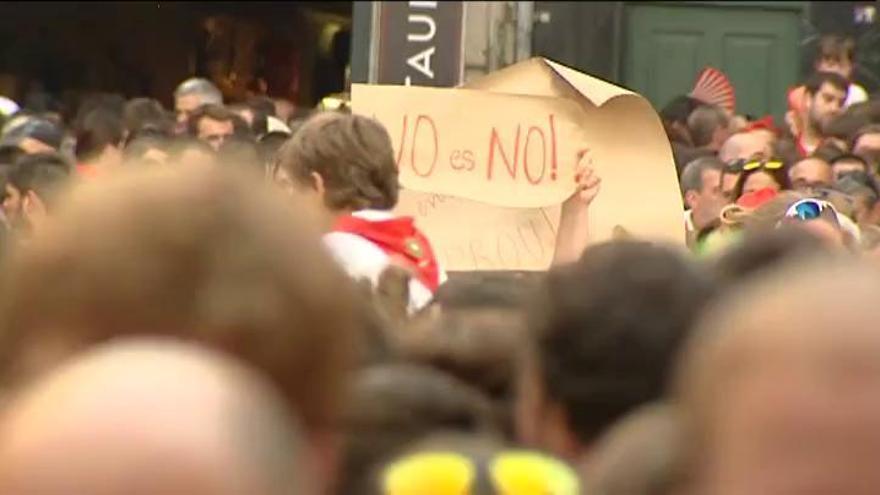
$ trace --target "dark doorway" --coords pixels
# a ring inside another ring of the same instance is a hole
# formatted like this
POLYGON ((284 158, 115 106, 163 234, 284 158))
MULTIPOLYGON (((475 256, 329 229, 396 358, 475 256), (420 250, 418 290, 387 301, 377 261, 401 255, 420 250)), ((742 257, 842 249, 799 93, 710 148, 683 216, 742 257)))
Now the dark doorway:
POLYGON ((288 99, 299 105, 314 105, 323 96, 343 90, 349 49, 347 41, 351 28, 352 2, 2 2, 0 8, 0 42, 4 48, 0 54, 0 93, 22 102, 35 94, 50 94, 55 101, 63 101, 72 95, 98 91, 118 92, 128 96, 150 95, 170 105, 173 88, 184 78, 194 75, 209 76, 222 87, 228 98, 234 100, 249 92, 264 92, 270 96, 288 99))

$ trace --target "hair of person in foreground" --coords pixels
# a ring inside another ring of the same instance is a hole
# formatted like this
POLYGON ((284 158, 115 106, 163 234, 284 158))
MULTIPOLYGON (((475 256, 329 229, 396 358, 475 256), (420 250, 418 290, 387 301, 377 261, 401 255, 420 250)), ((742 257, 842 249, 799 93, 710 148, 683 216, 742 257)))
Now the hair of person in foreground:
POLYGON ((677 493, 684 479, 680 463, 681 435, 680 426, 675 406, 668 403, 655 403, 641 407, 617 423, 598 441, 593 455, 589 457, 582 470, 589 494, 600 495, 670 495, 677 493))
POLYGON ((529 319, 533 350, 523 362, 517 394, 517 429, 520 439, 528 445, 539 445, 565 458, 578 459, 589 452, 593 444, 606 429, 635 408, 662 397, 676 357, 704 306, 714 292, 714 285, 706 272, 681 253, 672 248, 639 241, 616 241, 589 247, 577 263, 550 270, 529 319))
POLYGON ((72 357, 40 377, 7 404, 0 425, 0 492, 28 495, 159 493, 167 495, 229 495, 314 493, 305 462, 298 425, 281 396, 260 373, 235 359, 180 340, 159 338, 130 338, 99 345, 72 357))
POLYGON ((403 359, 433 367, 451 374, 478 388, 492 400, 496 415, 503 425, 506 436, 513 437, 514 404, 517 374, 523 351, 523 343, 527 341, 525 318, 527 303, 537 289, 541 275, 511 272, 499 273, 469 273, 457 273, 439 288, 430 306, 411 319, 405 329, 394 336, 398 351, 403 359))
POLYGON ((830 260, 801 258, 741 286, 708 310, 686 351, 676 379, 675 395, 680 404, 683 432, 683 458, 693 492, 710 495, 804 493, 864 495, 880 493, 880 473, 875 466, 880 454, 880 335, 877 330, 880 307, 875 300, 880 292, 880 271, 869 264, 852 259, 830 260))
POLYGON ((376 471, 365 495, 398 495, 421 494, 444 495, 528 495, 533 494, 580 495, 584 493, 582 480, 576 471, 567 463, 546 453, 509 447, 494 438, 477 435, 447 434, 438 434, 414 445, 401 455, 390 459, 376 471))
POLYGON ((59 200, 57 213, 24 249, 14 252, 3 269, 0 331, 0 384, 13 387, 80 349, 124 335, 166 335, 195 341, 233 354, 268 374, 302 420, 308 438, 318 450, 332 452, 340 405, 360 335, 356 320, 353 285, 322 247, 313 212, 297 195, 286 195, 262 181, 261 177, 218 167, 166 167, 123 171, 110 177, 84 183, 59 200))
POLYGON ((399 455, 413 444, 440 432, 496 437, 501 430, 493 414, 489 399, 467 383, 441 371, 415 364, 385 364, 364 368, 354 379, 351 400, 345 415, 346 444, 342 467, 336 492, 342 495, 355 495, 374 492, 368 489, 369 479, 375 469, 391 457, 399 455))
POLYGON ((833 251, 821 238, 804 229, 793 226, 783 226, 777 229, 755 232, 746 232, 741 241, 733 244, 720 253, 717 257, 711 260, 711 269, 719 284, 724 288, 734 286, 744 280, 749 280, 752 276, 759 275, 797 257, 807 255, 831 255, 833 251))

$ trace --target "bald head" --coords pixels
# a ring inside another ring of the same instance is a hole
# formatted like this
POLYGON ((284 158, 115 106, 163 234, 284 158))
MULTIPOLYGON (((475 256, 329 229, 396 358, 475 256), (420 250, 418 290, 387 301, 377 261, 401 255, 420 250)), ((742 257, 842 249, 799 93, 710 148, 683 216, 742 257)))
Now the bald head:
POLYGON ((281 398, 256 374, 232 360, 200 348, 170 340, 128 340, 104 345, 74 358, 35 381, 10 403, 0 426, 0 492, 27 495, 60 495, 79 492, 94 495, 117 495, 141 493, 172 495, 236 495, 305 493, 297 429, 281 398))
POLYGON ((748 283, 706 318, 698 338, 690 347, 679 380, 690 457, 699 492, 707 495, 833 493, 864 495, 880 492, 880 477, 875 464, 880 455, 880 334, 877 330, 880 309, 875 300, 880 290, 880 271, 854 261, 825 262, 811 259, 748 283))
POLYGON ((801 160, 794 164, 789 170, 788 174, 793 188, 802 190, 812 188, 830 187, 834 180, 833 170, 830 164, 821 158, 815 157, 809 157, 801 160))
POLYGON ((743 132, 734 135, 728 138, 721 147, 719 151, 719 158, 725 163, 739 159, 749 159, 757 155, 764 157, 769 157, 772 152, 771 144, 772 134, 769 140, 767 133, 759 132, 743 132))

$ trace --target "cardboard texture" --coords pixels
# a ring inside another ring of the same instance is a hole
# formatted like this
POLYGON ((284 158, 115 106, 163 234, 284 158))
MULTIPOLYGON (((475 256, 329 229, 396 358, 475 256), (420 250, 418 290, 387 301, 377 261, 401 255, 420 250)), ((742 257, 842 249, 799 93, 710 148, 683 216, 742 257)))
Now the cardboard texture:
POLYGON ((403 190, 398 212, 413 215, 437 247, 442 264, 449 270, 509 269, 514 270, 544 270, 550 265, 561 203, 573 193, 576 152, 587 149, 592 157, 591 165, 602 179, 602 189, 591 207, 591 241, 596 242, 611 239, 622 228, 634 236, 680 244, 685 241, 681 198, 671 150, 658 116, 646 100, 634 93, 553 62, 538 58, 513 65, 472 82, 463 88, 449 89, 354 85, 353 111, 375 117, 388 127, 399 161, 403 190), (546 229, 533 228, 537 240, 529 248, 528 236, 523 233, 516 256, 508 237, 543 218, 546 229), (545 151, 534 127, 541 127, 550 152, 545 151), (520 131, 519 154, 514 151, 518 126, 520 131), (415 126, 420 130, 413 141, 415 126))
POLYGON ((358 113, 376 118, 385 125, 394 143, 402 186, 417 191, 453 195, 501 206, 536 207, 558 204, 572 194, 577 153, 584 142, 583 131, 577 123, 581 113, 577 107, 549 97, 499 94, 478 90, 417 87, 354 85, 352 92, 353 109, 358 113))
POLYGON ((455 197, 401 189, 397 212, 403 215, 413 216, 418 226, 428 236, 443 267, 449 271, 508 270, 540 271, 547 269, 552 261, 560 215, 560 207, 528 208, 506 208, 455 197))

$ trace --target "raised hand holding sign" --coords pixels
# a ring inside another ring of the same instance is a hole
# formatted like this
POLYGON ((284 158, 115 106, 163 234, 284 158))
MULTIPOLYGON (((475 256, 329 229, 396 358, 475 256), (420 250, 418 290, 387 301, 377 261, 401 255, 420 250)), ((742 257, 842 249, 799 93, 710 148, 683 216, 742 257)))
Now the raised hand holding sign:
POLYGON ((612 239, 616 231, 625 230, 629 235, 684 244, 683 210, 671 150, 658 117, 647 101, 639 95, 545 59, 533 59, 509 67, 468 84, 466 88, 449 89, 358 85, 353 86, 353 111, 378 118, 388 129, 395 146, 403 190, 398 212, 415 215, 438 247, 438 254, 448 269, 545 269, 553 260, 561 212, 578 189, 578 153, 588 148, 594 174, 602 179, 602 192, 596 196, 590 186, 590 242, 612 239), (532 229, 536 242, 527 242, 530 236, 516 234, 529 224, 541 226, 532 229), (431 202, 430 219, 419 216, 421 206, 431 202), (499 233, 487 239, 488 232, 499 233))

